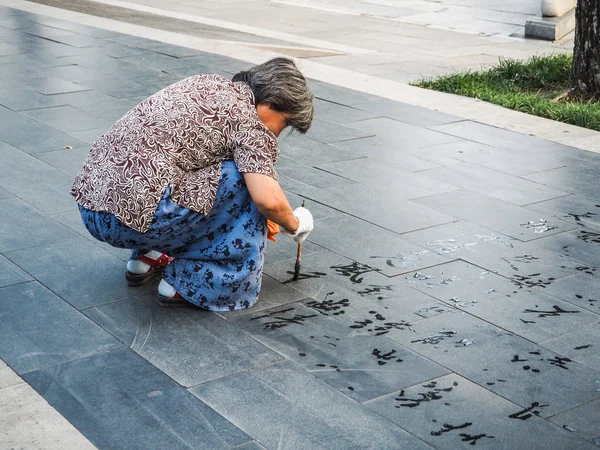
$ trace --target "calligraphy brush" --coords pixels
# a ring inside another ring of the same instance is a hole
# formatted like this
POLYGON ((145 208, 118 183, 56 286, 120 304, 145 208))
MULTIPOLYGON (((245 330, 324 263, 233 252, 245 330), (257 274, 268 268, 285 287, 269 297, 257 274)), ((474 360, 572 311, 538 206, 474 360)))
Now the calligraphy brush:
MULTIPOLYGON (((297 254, 293 278, 292 281, 297 281, 299 277, 301 266, 302 243, 298 243, 297 254)), ((301 206, 305 208, 305 202, 304 199, 301 206)))

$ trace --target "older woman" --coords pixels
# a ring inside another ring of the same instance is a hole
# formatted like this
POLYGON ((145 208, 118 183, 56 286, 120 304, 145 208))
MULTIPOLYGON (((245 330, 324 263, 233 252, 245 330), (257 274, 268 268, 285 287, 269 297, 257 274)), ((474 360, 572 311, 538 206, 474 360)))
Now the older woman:
POLYGON ((292 210, 278 182, 274 166, 278 156, 277 136, 288 126, 304 134, 310 128, 313 115, 313 98, 306 85, 306 80, 290 59, 277 58, 233 76, 233 82, 219 75, 198 75, 180 81, 155 94, 131 110, 94 144, 82 169, 76 178, 71 193, 75 196, 86 228, 96 238, 117 247, 134 249, 127 265, 126 279, 131 286, 139 286, 164 270, 158 290, 162 307, 193 305, 214 311, 224 311, 247 308, 257 301, 261 285, 266 239, 267 219, 281 226, 284 233, 302 242, 313 228, 313 219, 309 211, 302 207, 292 210))

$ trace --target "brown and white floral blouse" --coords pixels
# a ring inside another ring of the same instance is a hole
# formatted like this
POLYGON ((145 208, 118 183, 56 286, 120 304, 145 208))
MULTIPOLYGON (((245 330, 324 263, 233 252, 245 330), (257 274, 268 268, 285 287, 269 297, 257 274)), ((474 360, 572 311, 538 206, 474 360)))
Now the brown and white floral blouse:
POLYGON ((240 172, 265 174, 278 180, 274 167, 279 151, 276 137, 266 128, 257 115, 253 93, 245 83, 234 83, 219 75, 197 75, 178 82, 151 96, 130 111, 94 143, 86 161, 76 178, 71 191, 78 203, 87 209, 115 214, 126 225, 143 233, 147 230, 167 185, 171 185, 171 198, 180 205, 201 213, 208 213, 214 203, 221 174, 221 162, 233 159, 240 172))

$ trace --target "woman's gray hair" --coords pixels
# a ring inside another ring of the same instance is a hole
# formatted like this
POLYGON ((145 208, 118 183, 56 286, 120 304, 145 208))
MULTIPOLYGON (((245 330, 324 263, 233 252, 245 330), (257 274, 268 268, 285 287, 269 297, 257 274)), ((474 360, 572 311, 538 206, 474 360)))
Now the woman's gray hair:
POLYGON ((308 89, 305 78, 291 59, 278 57, 256 66, 246 71, 240 72, 233 77, 232 82, 244 82, 249 85, 255 97, 256 104, 268 104, 273 109, 288 115, 287 124, 302 133, 306 133, 311 125, 313 117, 313 96, 308 89))

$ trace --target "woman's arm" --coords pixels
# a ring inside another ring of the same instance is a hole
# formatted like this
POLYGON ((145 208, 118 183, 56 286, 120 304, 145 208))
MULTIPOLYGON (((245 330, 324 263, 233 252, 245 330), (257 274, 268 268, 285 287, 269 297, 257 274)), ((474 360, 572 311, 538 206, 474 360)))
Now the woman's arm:
POLYGON ((243 173, 244 179, 251 197, 253 201, 261 213, 268 219, 276 223, 292 233, 299 228, 299 220, 294 216, 293 211, 284 193, 276 180, 269 176, 256 173, 243 173))

